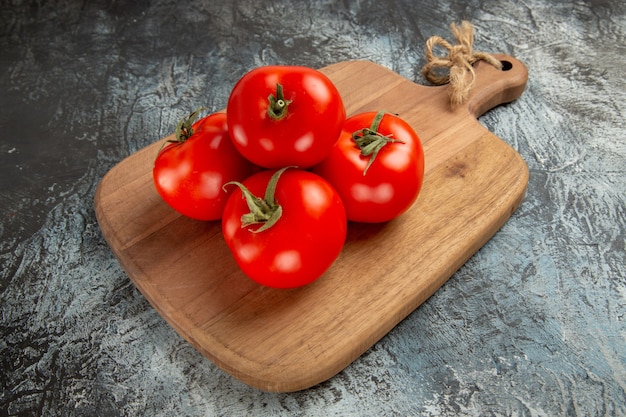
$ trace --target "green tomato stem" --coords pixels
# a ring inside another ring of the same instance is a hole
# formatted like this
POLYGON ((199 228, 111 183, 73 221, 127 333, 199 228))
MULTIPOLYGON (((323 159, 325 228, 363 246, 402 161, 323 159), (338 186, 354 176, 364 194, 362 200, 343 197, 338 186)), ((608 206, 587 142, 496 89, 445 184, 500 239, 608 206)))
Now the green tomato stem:
POLYGON ((193 129, 193 125, 198 117, 200 112, 207 109, 203 107, 199 107, 189 115, 184 118, 180 120, 176 127, 174 135, 175 139, 169 139, 163 142, 162 146, 159 149, 158 154, 169 144, 182 144, 192 136, 194 132, 193 129))
POLYGON ((276 187, 279 179, 283 172, 292 167, 285 167, 275 172, 270 179, 266 188, 264 198, 257 197, 253 194, 241 183, 236 181, 232 181, 224 184, 224 190, 227 185, 235 185, 239 187, 247 203, 250 212, 241 216, 241 227, 243 228, 257 224, 262 224, 258 229, 247 229, 251 232, 258 233, 268 229, 274 225, 282 217, 282 206, 276 201, 275 196, 276 187))
POLYGON ((170 141, 176 143, 183 143, 193 135, 193 125, 198 118, 200 112, 206 110, 204 107, 199 107, 188 116, 180 120, 176 127, 175 134, 175 140, 170 141))
POLYGON ((362 156, 369 157, 368 162, 363 172, 364 177, 374 161, 380 150, 386 145, 390 143, 405 143, 400 140, 393 139, 391 134, 389 135, 383 135, 378 132, 379 127, 386 112, 382 111, 379 111, 374 118, 369 128, 364 128, 357 131, 352 134, 352 138, 360 150, 362 156))
POLYGON ((276 121, 282 119, 286 116, 288 111, 288 107, 292 100, 286 100, 284 96, 282 84, 276 83, 276 95, 270 94, 268 97, 269 106, 268 107, 268 115, 271 119, 276 121))

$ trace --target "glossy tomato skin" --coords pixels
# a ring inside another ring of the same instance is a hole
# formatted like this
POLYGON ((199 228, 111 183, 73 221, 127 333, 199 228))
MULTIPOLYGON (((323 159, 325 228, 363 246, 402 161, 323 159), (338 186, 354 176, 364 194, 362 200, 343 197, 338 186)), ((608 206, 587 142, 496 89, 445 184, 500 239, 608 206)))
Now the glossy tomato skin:
POLYGON ((312 169, 327 180, 336 188, 344 203, 348 219, 355 222, 378 223, 392 220, 410 208, 416 199, 421 189, 424 173, 424 154, 420 139, 410 125, 400 118, 392 114, 385 114, 381 121, 378 132, 400 142, 389 143, 382 147, 364 176, 363 173, 370 158, 362 156, 352 137, 353 132, 369 127, 377 112, 367 112, 350 117, 346 120, 340 138, 328 158, 312 169))
POLYGON ((311 167, 326 157, 337 140, 346 116, 342 98, 333 83, 322 73, 311 68, 296 66, 263 66, 255 69, 244 75, 235 85, 229 97, 227 108, 229 131, 235 145, 241 154, 257 165, 270 169, 276 169, 288 166, 296 166, 303 169, 311 167), (269 95, 276 95, 277 83, 282 86, 285 99, 290 101, 286 116, 278 121, 273 119, 268 115, 269 95))
POLYGON ((201 221, 220 220, 223 208, 231 191, 225 192, 221 187, 228 181, 241 180, 260 170, 239 154, 234 147, 228 133, 226 115, 222 113, 215 113, 199 120, 193 124, 193 134, 183 142, 169 143, 158 154, 153 169, 153 179, 157 192, 168 205, 178 212, 188 217, 201 221))
MULTIPOLYGON (((257 233, 251 232, 261 225, 253 225, 241 228, 241 215, 250 212, 241 191, 237 188, 227 201, 222 220, 222 228, 225 241, 242 271, 249 277, 260 284, 275 288, 295 288, 311 283, 323 275, 340 254, 346 240, 347 221, 344 206, 336 191, 326 180, 310 172, 291 168, 281 174, 276 187, 275 199, 282 207, 282 216, 274 225, 267 229, 257 233)), ((270 178, 275 170, 261 171, 242 182, 256 196, 263 196, 270 178)))

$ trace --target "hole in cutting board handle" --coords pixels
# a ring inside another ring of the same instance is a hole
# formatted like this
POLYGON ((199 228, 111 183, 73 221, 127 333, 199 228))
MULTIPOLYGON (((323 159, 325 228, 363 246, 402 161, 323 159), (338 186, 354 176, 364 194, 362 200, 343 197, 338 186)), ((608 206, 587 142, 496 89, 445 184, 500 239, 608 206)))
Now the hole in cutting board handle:
POLYGON ((513 66, 512 63, 506 60, 502 60, 500 61, 502 65, 501 71, 507 71, 511 70, 513 66))

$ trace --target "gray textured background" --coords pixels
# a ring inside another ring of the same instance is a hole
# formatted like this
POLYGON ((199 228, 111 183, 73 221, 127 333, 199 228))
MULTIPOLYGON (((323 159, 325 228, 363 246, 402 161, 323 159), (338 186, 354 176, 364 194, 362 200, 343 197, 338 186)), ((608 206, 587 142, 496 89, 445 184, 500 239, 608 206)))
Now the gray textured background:
POLYGON ((203 416, 224 415, 373 416, 626 416, 626 157, 625 119, 626 14, 623 0, 560 1, 536 0, 426 2, 396 1, 241 1, 34 2, 1 0, 0 15, 0 132, 0 381, 0 416, 203 416), (526 199, 504 228, 432 297, 365 354, 336 377, 309 390, 288 394, 264 393, 235 381, 201 356, 166 324, 132 285, 101 236, 93 210, 93 194, 101 177, 123 158, 171 132, 178 119, 200 104, 216 110, 224 107, 231 87, 244 72, 262 64, 285 63, 321 67, 340 60, 370 59, 424 85, 421 73, 426 38, 437 34, 451 40, 448 24, 467 18, 476 26, 476 50, 509 53, 529 66, 529 87, 518 101, 492 110, 479 120, 519 151, 532 171, 526 199))

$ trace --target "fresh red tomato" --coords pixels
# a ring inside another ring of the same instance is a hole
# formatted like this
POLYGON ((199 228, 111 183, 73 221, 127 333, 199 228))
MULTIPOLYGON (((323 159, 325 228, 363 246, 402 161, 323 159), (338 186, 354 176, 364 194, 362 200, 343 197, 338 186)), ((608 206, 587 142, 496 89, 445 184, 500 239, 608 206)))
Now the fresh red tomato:
POLYGON ((263 285, 276 288, 291 288, 303 286, 316 280, 328 269, 340 254, 346 239, 347 221, 344 206, 338 194, 328 182, 314 173, 292 168, 262 171, 237 184, 239 189, 231 183, 226 186, 237 189, 227 201, 222 220, 222 228, 225 241, 238 265, 247 276, 263 285))
POLYGON ((410 125, 396 115, 380 112, 367 112, 350 117, 346 120, 340 137, 329 157, 312 170, 325 178, 335 187, 344 202, 348 219, 352 221, 375 223, 388 221, 400 215, 410 208, 419 194, 423 180, 424 170, 424 158, 423 149, 419 138, 410 125))
POLYGON ((157 156, 153 169, 153 179, 157 191, 166 203, 179 213, 197 220, 217 220, 221 218, 223 208, 229 195, 221 188, 225 183, 234 180, 242 180, 259 169, 240 155, 234 147, 228 133, 226 114, 216 113, 203 118, 194 123, 198 115, 199 110, 191 114, 189 118, 180 122, 176 130, 175 139, 162 148, 157 156))
POLYGON ((241 154, 257 165, 271 169, 294 166, 304 169, 317 164, 327 156, 338 138, 345 118, 345 109, 341 96, 332 82, 324 74, 311 68, 296 66, 265 66, 254 69, 242 77, 233 88, 228 101, 227 108, 229 131, 234 144, 241 154))

